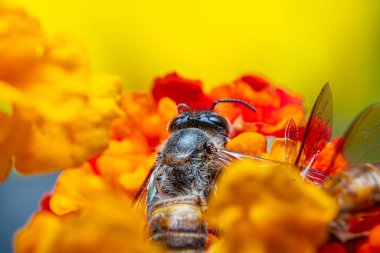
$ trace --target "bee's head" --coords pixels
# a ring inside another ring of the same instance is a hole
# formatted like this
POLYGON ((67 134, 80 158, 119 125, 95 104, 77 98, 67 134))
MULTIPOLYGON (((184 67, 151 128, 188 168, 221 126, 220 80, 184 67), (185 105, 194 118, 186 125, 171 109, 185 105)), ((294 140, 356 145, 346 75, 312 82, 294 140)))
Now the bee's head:
POLYGON ((171 132, 187 128, 199 128, 208 131, 217 131, 223 135, 227 136, 229 132, 229 123, 224 117, 217 113, 213 111, 213 110, 218 103, 225 102, 239 103, 244 105, 255 111, 255 108, 247 103, 241 100, 235 99, 222 99, 214 102, 209 110, 203 110, 199 111, 195 110, 191 110, 187 105, 183 104, 179 104, 178 107, 179 114, 169 125, 169 131, 171 132))
POLYGON ((171 132, 182 129, 187 128, 198 128, 206 130, 216 130, 222 133, 227 136, 229 129, 229 124, 227 120, 222 116, 212 111, 184 111, 172 121, 169 126, 169 131, 171 132))

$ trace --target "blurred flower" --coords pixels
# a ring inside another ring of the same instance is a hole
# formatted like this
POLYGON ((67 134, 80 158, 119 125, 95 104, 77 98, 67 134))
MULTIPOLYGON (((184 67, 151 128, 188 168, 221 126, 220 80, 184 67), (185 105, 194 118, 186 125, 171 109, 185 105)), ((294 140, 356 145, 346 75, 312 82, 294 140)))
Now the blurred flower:
POLYGON ((354 233, 368 233, 369 236, 367 237, 360 236, 354 240, 351 240, 344 243, 337 242, 333 239, 329 242, 324 245, 319 249, 319 253, 338 252, 338 253, 343 252, 343 253, 350 252, 367 253, 371 253, 380 252, 380 209, 377 205, 375 207, 350 213, 348 217, 348 232, 354 233))
POLYGON ((340 243, 336 242, 331 242, 333 243, 328 243, 322 246, 318 251, 318 253, 345 253, 347 252, 343 246, 340 243))
POLYGON ((111 253, 116 252, 163 252, 159 247, 148 241, 143 219, 137 213, 130 205, 131 200, 120 192, 114 191, 107 191, 101 190, 95 191, 86 183, 76 186, 86 201, 86 207, 82 212, 63 216, 56 216, 46 211, 40 211, 36 213, 27 226, 18 233, 15 239, 15 250, 20 253, 79 252, 107 252, 111 253))
POLYGON ((38 21, 19 9, 13 9, 0 4, 0 33, 1 37, 0 46, 0 102, 7 105, 9 110, 0 110, 0 182, 6 178, 13 164, 19 172, 26 174, 45 172, 78 165, 101 151, 108 146, 108 127, 112 120, 120 114, 117 102, 121 89, 121 85, 117 78, 109 76, 95 77, 91 76, 87 56, 80 43, 66 36, 46 37, 38 21))
POLYGON ((251 160, 237 162, 231 165, 222 176, 218 184, 218 194, 211 202, 209 206, 209 217, 220 227, 222 239, 213 246, 210 252, 314 252, 316 247, 324 242, 328 236, 328 223, 336 216, 337 206, 334 200, 320 189, 301 181, 299 173, 290 166, 280 166, 270 163, 258 162, 251 160))
POLYGON ((101 154, 93 158, 79 167, 65 170, 58 178, 54 192, 47 198, 43 199, 43 215, 37 213, 30 223, 18 234, 15 244, 17 252, 72 252, 76 250, 80 252, 95 252, 99 250, 103 252, 157 252, 155 246, 150 245, 146 239, 147 233, 142 233, 145 222, 131 211, 131 199, 139 188, 153 165, 155 160, 156 146, 167 137, 166 125, 177 113, 176 104, 168 98, 163 98, 156 104, 151 94, 131 92, 124 94, 120 102, 120 107, 123 111, 123 115, 113 121, 110 127, 110 133, 111 139, 109 147, 101 154), (46 232, 54 236, 54 240, 47 240, 42 236, 35 237, 39 233, 43 236, 46 232), (120 207, 107 206, 107 210, 96 208, 108 205, 108 201, 122 206, 120 207), (31 251, 24 248, 28 247, 39 249, 43 247, 47 251, 31 251), (78 224, 82 225, 84 230, 80 233, 76 231, 78 224), (46 230, 39 231, 37 226, 44 226, 46 230), (56 225, 53 229, 50 225, 50 221, 54 221, 56 225), (101 240, 103 244, 100 249, 97 240, 101 240), (123 236, 131 236, 127 241, 123 236), (113 211, 116 208, 116 212, 113 218, 113 211), (98 197, 105 195, 105 199, 98 197))

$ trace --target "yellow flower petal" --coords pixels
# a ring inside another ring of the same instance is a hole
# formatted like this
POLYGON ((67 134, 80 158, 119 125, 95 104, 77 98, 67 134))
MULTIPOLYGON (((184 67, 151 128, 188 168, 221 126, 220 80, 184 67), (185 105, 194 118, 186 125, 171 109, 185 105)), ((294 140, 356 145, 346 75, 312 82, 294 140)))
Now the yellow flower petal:
POLYGON ((32 218, 27 226, 21 229, 16 235, 14 244, 15 252, 22 253, 48 253, 51 248, 51 245, 54 241, 58 232, 63 224, 63 221, 57 217, 47 212, 37 212, 32 218))
POLYGON ((227 168, 219 181, 217 195, 211 202, 209 208, 209 214, 213 223, 220 226, 222 237, 213 247, 212 252, 293 252, 315 252, 317 247, 328 237, 328 224, 335 216, 337 209, 335 201, 321 190, 301 181, 297 171, 291 166, 281 166, 270 163, 247 160, 236 162, 227 168))
POLYGON ((44 253, 91 252, 95 253, 106 252, 134 252, 138 253, 149 252, 163 252, 159 247, 151 242, 147 239, 143 220, 131 206, 130 199, 117 192, 111 191, 86 192, 85 196, 87 202, 86 209, 80 213, 73 214, 60 217, 48 212, 39 212, 32 218, 31 222, 18 233, 15 238, 15 249, 17 253, 44 253))
POLYGON ((267 145, 266 138, 264 135, 257 133, 253 132, 249 132, 247 133, 243 133, 234 138, 227 143, 226 148, 229 150, 249 155, 256 156, 260 156, 264 153, 265 153, 267 145))
POLYGON ((88 58, 81 44, 73 39, 66 36, 46 37, 38 22, 21 10, 13 9, 0 5, 0 34, 2 39, 0 43, 0 100, 12 106, 12 110, 5 112, 0 110, 0 182, 6 178, 12 165, 13 157, 16 169, 25 174, 30 174, 55 170, 71 166, 76 166, 105 149, 108 144, 108 127, 112 120, 122 113, 117 106, 121 89, 119 79, 111 76, 95 77, 90 76, 88 58))
POLYGON ((87 164, 80 168, 72 169, 65 170, 58 178, 54 192, 51 197, 50 202, 50 208, 53 213, 59 215, 64 215, 70 213, 79 211, 79 212, 83 211, 87 207, 88 201, 86 197, 88 193, 97 194, 101 192, 107 191, 109 188, 101 178, 97 176, 92 172, 87 164))

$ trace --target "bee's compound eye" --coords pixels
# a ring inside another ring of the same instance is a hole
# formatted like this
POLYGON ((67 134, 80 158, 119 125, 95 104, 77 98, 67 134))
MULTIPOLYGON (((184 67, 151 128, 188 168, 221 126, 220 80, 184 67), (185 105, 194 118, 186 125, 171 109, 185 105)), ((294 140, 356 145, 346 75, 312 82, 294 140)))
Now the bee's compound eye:
POLYGON ((226 120, 224 118, 215 116, 210 116, 208 119, 208 120, 217 125, 223 128, 224 129, 228 129, 228 124, 226 120))
POLYGON ((171 122, 169 126, 169 130, 171 131, 175 129, 180 129, 182 125, 183 126, 189 119, 189 115, 185 114, 181 115, 176 118, 171 122))
POLYGON ((209 120, 214 123, 219 125, 223 124, 222 120, 220 118, 213 116, 211 116, 210 115, 209 120))

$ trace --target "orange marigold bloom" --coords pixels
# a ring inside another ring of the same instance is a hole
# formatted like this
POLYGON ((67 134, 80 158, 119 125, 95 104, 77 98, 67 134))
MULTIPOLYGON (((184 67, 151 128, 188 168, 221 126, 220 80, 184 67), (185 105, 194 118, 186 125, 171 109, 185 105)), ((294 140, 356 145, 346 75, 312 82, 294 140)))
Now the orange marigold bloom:
POLYGON ((270 85, 267 81, 255 76, 245 76, 229 84, 217 87, 210 92, 210 97, 214 100, 222 98, 234 98, 241 99, 251 104, 257 109, 256 114, 237 104, 230 104, 220 105, 220 112, 229 118, 233 125, 234 133, 248 132, 260 132, 266 135, 272 135, 280 137, 284 136, 284 131, 287 122, 291 117, 297 124, 300 124, 304 116, 305 109, 302 105, 302 101, 300 97, 270 85))
POLYGON ((15 165, 16 169, 25 174, 44 172, 79 165, 89 158, 102 151, 108 144, 108 127, 112 120, 122 113, 116 104, 121 90, 121 85, 118 79, 110 76, 96 77, 90 75, 88 58, 79 42, 62 35, 51 38, 46 36, 37 20, 31 17, 22 10, 12 9, 0 4, 1 41, 0 46, 0 104, 7 103, 9 111, 0 107, 0 182, 6 178, 12 166, 15 165))
POLYGON ((156 153, 156 147, 166 139, 168 135, 166 128, 172 118, 177 115, 177 111, 175 102, 168 98, 162 98, 156 103, 150 94, 134 92, 124 94, 120 102, 120 106, 125 115, 117 119, 112 123, 110 132, 112 140, 108 149, 94 161, 94 165, 97 171, 103 178, 113 185, 120 186, 132 196, 138 190, 146 176, 154 164, 156 153))

